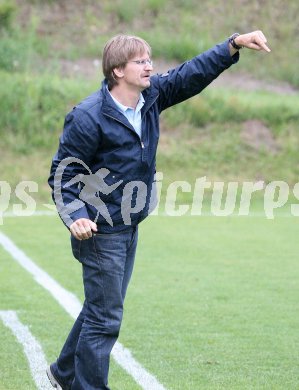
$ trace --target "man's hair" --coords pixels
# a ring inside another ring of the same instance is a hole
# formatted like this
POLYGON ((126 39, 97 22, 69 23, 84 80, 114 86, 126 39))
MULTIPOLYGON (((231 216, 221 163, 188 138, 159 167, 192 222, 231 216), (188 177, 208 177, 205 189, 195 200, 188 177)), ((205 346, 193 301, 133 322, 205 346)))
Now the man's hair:
POLYGON ((107 42, 105 46, 103 51, 102 64, 103 73, 108 82, 108 88, 110 89, 117 84, 117 80, 113 70, 119 67, 125 67, 126 63, 136 56, 143 55, 146 51, 150 57, 151 55, 151 48, 147 42, 141 38, 136 36, 124 35, 116 35, 107 42))

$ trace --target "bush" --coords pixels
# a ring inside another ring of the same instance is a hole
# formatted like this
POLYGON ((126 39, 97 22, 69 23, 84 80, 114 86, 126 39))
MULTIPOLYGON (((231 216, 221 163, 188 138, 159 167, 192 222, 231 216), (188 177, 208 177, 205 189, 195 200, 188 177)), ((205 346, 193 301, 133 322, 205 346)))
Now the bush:
POLYGON ((197 127, 204 126, 212 122, 216 123, 229 122, 237 122, 253 119, 258 119, 273 127, 296 120, 299 124, 299 112, 298 114, 299 99, 298 95, 281 95, 268 92, 259 91, 255 92, 244 92, 216 89, 218 90, 209 89, 187 101, 173 108, 173 112, 167 112, 165 116, 168 125, 172 127, 183 122, 188 122, 197 127))
POLYGON ((117 0, 111 4, 118 17, 120 22, 129 23, 131 23, 136 15, 137 14, 139 13, 140 5, 139 1, 137 0, 117 0))
POLYGON ((0 40, 0 69, 11 71, 20 70, 24 68, 24 63, 26 63, 27 53, 26 44, 23 42, 17 40, 13 37, 5 33, 0 40))
POLYGON ((58 135, 62 131, 63 120, 66 113, 75 104, 92 91, 91 90, 92 86, 79 81, 66 79, 62 80, 51 75, 30 76, 22 74, 16 74, 12 75, 5 72, 1 72, 2 87, 0 91, 1 112, 0 123, 0 136, 3 143, 7 143, 14 150, 24 153, 29 152, 32 148, 41 147, 46 147, 57 143, 58 135))
POLYGON ((16 6, 13 0, 1 0, 0 3, 0 27, 6 29, 10 29, 13 21, 14 15, 16 10, 16 6))
POLYGON ((31 63, 34 63, 37 56, 38 51, 41 53, 47 49, 47 45, 38 38, 36 31, 38 24, 38 18, 32 16, 28 21, 27 29, 20 29, 20 27, 16 25, 13 30, 2 30, 0 33, 0 69, 8 71, 21 71, 28 70, 31 63))

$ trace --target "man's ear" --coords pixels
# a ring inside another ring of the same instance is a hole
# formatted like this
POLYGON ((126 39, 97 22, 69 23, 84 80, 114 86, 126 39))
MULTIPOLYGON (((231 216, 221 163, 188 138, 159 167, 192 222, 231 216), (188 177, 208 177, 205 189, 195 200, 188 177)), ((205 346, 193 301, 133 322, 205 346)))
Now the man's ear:
POLYGON ((122 67, 116 67, 118 68, 114 68, 113 71, 114 74, 116 78, 122 78, 124 76, 124 72, 122 67))

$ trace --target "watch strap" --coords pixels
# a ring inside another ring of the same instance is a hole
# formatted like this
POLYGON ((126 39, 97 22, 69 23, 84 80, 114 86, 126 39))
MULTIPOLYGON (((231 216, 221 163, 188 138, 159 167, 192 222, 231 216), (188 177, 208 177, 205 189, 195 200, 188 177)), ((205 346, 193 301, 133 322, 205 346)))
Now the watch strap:
POLYGON ((237 44, 236 45, 235 38, 237 37, 241 34, 238 33, 236 33, 232 34, 229 38, 229 41, 233 48, 236 48, 234 49, 239 50, 243 48, 243 46, 241 46, 237 44))

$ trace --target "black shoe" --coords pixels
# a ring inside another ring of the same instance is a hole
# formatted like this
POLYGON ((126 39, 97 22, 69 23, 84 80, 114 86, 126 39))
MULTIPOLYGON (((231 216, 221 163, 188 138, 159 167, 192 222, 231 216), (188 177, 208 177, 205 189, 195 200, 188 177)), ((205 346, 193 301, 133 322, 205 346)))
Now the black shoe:
POLYGON ((57 389, 58 390, 64 390, 60 383, 59 382, 53 374, 51 370, 51 365, 47 367, 46 372, 49 380, 53 387, 57 389))

